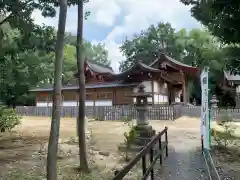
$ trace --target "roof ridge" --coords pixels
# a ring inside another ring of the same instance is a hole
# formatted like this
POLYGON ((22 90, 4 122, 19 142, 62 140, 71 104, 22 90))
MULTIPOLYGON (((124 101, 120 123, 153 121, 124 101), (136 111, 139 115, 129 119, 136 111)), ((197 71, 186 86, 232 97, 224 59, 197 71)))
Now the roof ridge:
POLYGON ((93 64, 107 68, 111 69, 112 70, 113 70, 112 67, 102 64, 98 62, 94 62, 96 61, 92 62, 94 61, 87 59, 86 61, 91 63, 92 64, 93 64))

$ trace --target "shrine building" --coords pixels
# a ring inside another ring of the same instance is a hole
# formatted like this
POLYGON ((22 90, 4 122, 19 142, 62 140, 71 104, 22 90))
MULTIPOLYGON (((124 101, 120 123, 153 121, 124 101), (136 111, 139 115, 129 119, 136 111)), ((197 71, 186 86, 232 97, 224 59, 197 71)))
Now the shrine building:
MULTIPOLYGON (((103 106, 126 105, 134 104, 135 99, 127 95, 129 95, 137 91, 137 86, 142 82, 145 86, 145 92, 151 92, 153 96, 148 99, 149 105, 160 104, 171 104, 175 102, 181 102, 188 103, 189 99, 188 87, 188 83, 191 78, 198 78, 200 73, 200 68, 190 66, 182 63, 164 54, 162 54, 153 62, 149 66, 140 62, 137 63, 125 71, 117 74, 111 68, 92 63, 86 60, 85 63, 86 98, 86 106, 103 106)), ((79 85, 62 86, 62 106, 77 106, 79 85)), ((52 95, 53 87, 48 88, 38 88, 32 89, 29 91, 36 93, 36 106, 52 106, 52 95)), ((75 78, 79 75, 75 74, 75 78)))

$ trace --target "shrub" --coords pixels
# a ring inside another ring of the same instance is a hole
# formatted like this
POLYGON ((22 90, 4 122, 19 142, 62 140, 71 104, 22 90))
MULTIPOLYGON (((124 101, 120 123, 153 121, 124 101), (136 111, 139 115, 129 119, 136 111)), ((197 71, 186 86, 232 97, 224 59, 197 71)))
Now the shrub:
POLYGON ((219 131, 215 129, 211 129, 211 135, 216 143, 218 147, 228 148, 229 145, 234 143, 237 138, 234 134, 235 132, 236 127, 232 122, 233 120, 231 116, 227 114, 225 114, 219 118, 219 122, 218 125, 219 125, 224 129, 221 131, 219 131))
POLYGON ((20 119, 21 117, 16 114, 15 110, 11 108, 7 108, 6 106, 0 105, 0 130, 1 132, 5 132, 7 129, 7 131, 11 131, 15 126, 20 124, 20 119))
POLYGON ((132 116, 122 116, 120 120, 125 122, 126 123, 133 121, 132 120, 132 116))
POLYGON ((126 120, 128 122, 126 122, 128 125, 130 129, 129 132, 125 132, 124 135, 124 143, 126 147, 126 149, 124 153, 124 157, 126 161, 129 161, 129 156, 128 151, 130 150, 131 146, 134 142, 137 136, 136 129, 132 121, 126 120))
POLYGON ((217 120, 217 124, 221 126, 225 124, 223 123, 228 123, 233 121, 233 119, 231 115, 227 113, 223 113, 225 114, 221 114, 217 120))

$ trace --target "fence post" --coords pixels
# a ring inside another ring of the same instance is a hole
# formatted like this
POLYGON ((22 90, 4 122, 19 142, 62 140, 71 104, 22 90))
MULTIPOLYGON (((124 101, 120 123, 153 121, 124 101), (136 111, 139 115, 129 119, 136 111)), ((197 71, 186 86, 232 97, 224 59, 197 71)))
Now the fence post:
POLYGON ((142 156, 142 171, 143 177, 146 172, 146 168, 147 170, 146 165, 146 155, 142 156))
POLYGON ((168 135, 167 130, 168 130, 165 126, 165 136, 166 150, 166 157, 168 157, 168 135))
POLYGON ((162 153, 163 155, 162 148, 162 144, 161 137, 160 135, 159 142, 159 150, 161 151, 160 160, 160 165, 162 166, 163 159, 162 158, 162 153))
MULTIPOLYGON (((153 147, 151 147, 150 152, 150 164, 152 164, 154 159, 154 151, 153 147)), ((151 173, 151 180, 154 180, 154 168, 152 168, 151 173)))

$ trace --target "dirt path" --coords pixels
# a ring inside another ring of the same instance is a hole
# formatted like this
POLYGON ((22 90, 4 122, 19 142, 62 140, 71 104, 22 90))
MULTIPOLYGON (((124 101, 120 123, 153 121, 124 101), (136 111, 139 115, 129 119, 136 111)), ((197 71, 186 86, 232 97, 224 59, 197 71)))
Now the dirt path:
POLYGON ((209 180, 207 168, 204 161, 203 157, 201 154, 199 134, 195 132, 190 132, 175 130, 169 130, 169 155, 167 159, 162 163, 164 164, 162 168, 156 172, 157 180, 195 180, 193 179, 202 180, 209 180))

